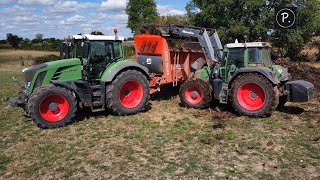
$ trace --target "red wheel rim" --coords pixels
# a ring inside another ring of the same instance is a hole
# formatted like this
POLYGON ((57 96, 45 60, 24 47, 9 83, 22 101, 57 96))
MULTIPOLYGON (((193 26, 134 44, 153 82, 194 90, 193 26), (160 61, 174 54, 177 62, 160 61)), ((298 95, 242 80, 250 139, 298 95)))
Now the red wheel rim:
POLYGON ((185 92, 185 97, 188 102, 192 104, 196 104, 200 103, 203 98, 203 96, 200 89, 199 88, 195 86, 192 86, 188 88, 185 92))
POLYGON ((141 85, 136 81, 131 80, 122 85, 122 86, 120 89, 120 101, 123 106, 129 108, 134 108, 138 106, 142 100, 143 96, 143 89, 141 85))
POLYGON ((53 94, 46 96, 40 103, 39 107, 39 111, 42 118, 49 122, 57 122, 61 120, 66 117, 69 111, 69 103, 65 97, 61 95, 57 94, 53 94))
POLYGON ((262 87, 256 83, 250 82, 246 83, 245 83, 240 86, 237 92, 237 98, 239 103, 243 108, 247 110, 252 111, 258 110, 264 106, 266 100, 265 96, 266 97, 265 93, 262 87))

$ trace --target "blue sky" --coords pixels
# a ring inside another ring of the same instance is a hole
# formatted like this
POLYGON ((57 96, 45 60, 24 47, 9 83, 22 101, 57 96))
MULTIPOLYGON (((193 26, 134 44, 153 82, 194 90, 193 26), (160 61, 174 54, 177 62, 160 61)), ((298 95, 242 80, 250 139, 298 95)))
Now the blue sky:
MULTIPOLYGON (((44 34, 44 38, 48 38, 52 37, 59 38, 63 38, 73 34, 84 33, 89 33, 95 30, 98 30, 110 35, 113 34, 113 29, 118 27, 119 35, 127 37, 131 37, 132 35, 130 30, 126 27, 127 21, 127 17, 124 10, 127 0, 61 0, 0 0, 0 39, 6 39, 6 33, 12 33, 27 38, 33 39, 38 32, 44 34)), ((158 12, 161 15, 178 15, 185 14, 185 5, 190 0, 156 0, 158 12)))

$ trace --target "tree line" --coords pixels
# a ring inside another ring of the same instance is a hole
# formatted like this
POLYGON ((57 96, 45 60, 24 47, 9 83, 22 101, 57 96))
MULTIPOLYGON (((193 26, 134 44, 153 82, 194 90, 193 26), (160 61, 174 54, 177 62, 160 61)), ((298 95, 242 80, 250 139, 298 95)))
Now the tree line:
POLYGON ((43 34, 39 33, 35 35, 35 38, 31 40, 32 39, 20 37, 11 33, 7 33, 6 38, 6 40, 0 40, 0 44, 10 44, 12 48, 16 49, 33 50, 40 50, 51 51, 55 51, 59 50, 59 46, 62 40, 61 40, 54 38, 42 38, 44 37, 43 34))

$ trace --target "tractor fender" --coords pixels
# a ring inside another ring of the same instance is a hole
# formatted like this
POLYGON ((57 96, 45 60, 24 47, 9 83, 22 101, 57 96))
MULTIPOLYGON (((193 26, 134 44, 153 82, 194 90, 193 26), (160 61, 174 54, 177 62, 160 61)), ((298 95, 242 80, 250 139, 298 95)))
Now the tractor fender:
POLYGON ((148 79, 150 79, 149 74, 149 72, 148 68, 139 64, 135 61, 131 60, 122 60, 112 64, 105 70, 100 79, 102 81, 106 82, 110 82, 121 72, 128 69, 134 69, 139 71, 144 74, 147 78, 148 79))
POLYGON ((229 85, 230 87, 232 83, 239 75, 249 73, 254 73, 259 74, 263 76, 269 80, 273 85, 277 85, 281 83, 280 82, 277 78, 275 72, 274 72, 267 68, 259 68, 256 67, 252 68, 242 68, 237 70, 234 74, 231 80, 230 81, 229 85))

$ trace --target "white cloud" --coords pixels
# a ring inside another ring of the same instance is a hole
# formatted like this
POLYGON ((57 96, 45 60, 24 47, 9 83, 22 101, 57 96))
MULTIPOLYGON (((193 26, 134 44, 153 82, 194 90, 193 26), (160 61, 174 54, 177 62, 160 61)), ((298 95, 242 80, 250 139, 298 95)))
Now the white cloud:
POLYGON ((81 3, 80 3, 76 1, 60 1, 58 2, 52 6, 49 6, 46 11, 53 13, 67 13, 76 12, 80 12, 83 10, 97 7, 98 5, 99 4, 89 2, 81 3))
POLYGON ((17 5, 12 6, 7 8, 0 9, 2 10, 0 12, 2 13, 6 13, 12 15, 29 15, 37 9, 33 8, 27 8, 17 5))
POLYGON ((185 11, 173 8, 172 6, 164 5, 157 5, 157 10, 160 15, 161 16, 176 15, 185 15, 186 13, 185 11))
POLYGON ((33 16, 18 16, 14 17, 10 20, 15 23, 32 22, 36 20, 36 17, 35 16, 31 17, 33 16))
POLYGON ((51 5, 55 3, 57 1, 55 0, 18 0, 18 4, 22 4, 29 5, 33 4, 46 5, 51 5))
POLYGON ((10 3, 16 1, 14 0, 1 0, 0 3, 0 5, 10 3))
POLYGON ((116 14, 111 16, 110 18, 116 21, 127 21, 128 19, 128 15, 124 13, 122 14, 116 14))
POLYGON ((127 0, 106 0, 108 1, 103 1, 100 6, 101 11, 102 10, 115 11, 124 11, 124 10, 126 6, 127 0))
POLYGON ((86 21, 86 18, 84 16, 76 15, 74 16, 73 16, 67 19, 60 22, 61 25, 72 25, 77 23, 86 21))

